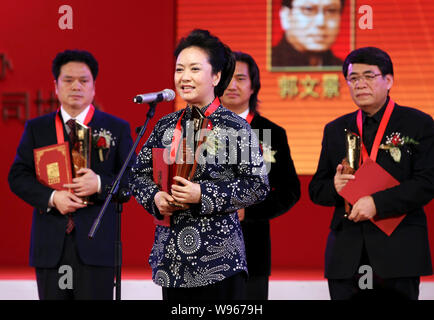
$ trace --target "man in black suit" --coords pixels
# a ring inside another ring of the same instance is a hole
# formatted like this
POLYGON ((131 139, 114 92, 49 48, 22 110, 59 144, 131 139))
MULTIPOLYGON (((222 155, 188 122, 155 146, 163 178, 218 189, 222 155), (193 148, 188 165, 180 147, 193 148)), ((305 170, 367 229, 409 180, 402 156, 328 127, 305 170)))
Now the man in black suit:
MULTIPOLYGON (((129 124, 120 119, 95 109, 92 104, 95 93, 95 82, 98 72, 98 63, 88 51, 66 50, 55 57, 52 67, 55 88, 61 107, 59 111, 27 121, 15 158, 9 174, 9 182, 11 190, 26 202, 34 207, 32 225, 30 252, 30 265, 35 267, 39 299, 113 299, 114 263, 114 245, 117 223, 114 204, 110 204, 101 223, 100 227, 93 240, 88 239, 88 233, 101 208, 110 185, 116 176, 127 156, 132 143, 129 124), (36 178, 33 149, 56 144, 73 138, 75 120, 91 126, 93 145, 91 152, 91 167, 80 169, 71 184, 64 184, 65 188, 70 188, 72 192, 64 190, 54 190, 40 183, 36 178), (82 201, 82 197, 89 197, 88 205, 82 201), (72 274, 64 273, 72 270, 72 274)), ((121 184, 127 186, 127 176, 121 184)))
POLYGON ((423 208, 434 196, 434 127, 432 117, 416 109, 400 106, 392 101, 389 95, 394 79, 392 61, 387 53, 375 47, 366 47, 355 50, 348 55, 343 64, 343 73, 347 81, 351 97, 360 110, 340 117, 325 126, 322 149, 317 170, 309 186, 310 197, 315 204, 335 207, 326 248, 325 261, 325 275, 328 280, 330 294, 332 299, 347 299, 361 297, 400 297, 418 300, 420 276, 433 274, 428 238, 426 218, 423 208), (345 129, 362 136, 363 152, 399 181, 400 185, 360 198, 354 205, 347 219, 345 218, 344 199, 338 194, 350 179, 354 179, 354 175, 344 173, 341 161, 346 156, 345 129), (381 219, 407 214, 389 237, 368 219, 374 218, 381 219), (373 269, 373 289, 361 291, 368 272, 358 270, 363 264, 373 269))
POLYGON ((245 298, 255 300, 267 300, 269 276, 271 272, 271 245, 269 220, 286 212, 300 199, 300 183, 292 160, 285 130, 262 116, 256 110, 260 85, 259 68, 254 60, 250 55, 240 52, 235 52, 236 66, 232 80, 221 99, 223 105, 249 122, 253 130, 258 136, 268 171, 268 176, 271 190, 265 201, 238 211, 245 243, 249 276, 245 298))

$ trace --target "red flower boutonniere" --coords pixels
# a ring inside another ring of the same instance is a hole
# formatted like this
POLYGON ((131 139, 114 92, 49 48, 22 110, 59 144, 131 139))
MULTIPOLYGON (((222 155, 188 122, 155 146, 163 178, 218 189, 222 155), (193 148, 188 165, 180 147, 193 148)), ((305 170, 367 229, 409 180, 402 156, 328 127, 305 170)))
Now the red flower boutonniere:
POLYGON ((420 143, 419 142, 407 136, 403 136, 402 138, 400 133, 395 132, 395 133, 390 134, 392 135, 386 137, 386 143, 379 146, 379 148, 384 150, 388 150, 394 161, 399 163, 401 159, 401 152, 400 148, 405 145, 412 144, 416 145, 420 143))
POLYGON ((93 142, 94 146, 98 151, 99 158, 101 162, 102 162, 108 158, 108 156, 110 149, 110 145, 114 145, 114 140, 110 131, 104 129, 100 129, 100 131, 95 130, 93 134, 93 142), (108 149, 107 150, 109 151, 104 156, 104 150, 108 149))

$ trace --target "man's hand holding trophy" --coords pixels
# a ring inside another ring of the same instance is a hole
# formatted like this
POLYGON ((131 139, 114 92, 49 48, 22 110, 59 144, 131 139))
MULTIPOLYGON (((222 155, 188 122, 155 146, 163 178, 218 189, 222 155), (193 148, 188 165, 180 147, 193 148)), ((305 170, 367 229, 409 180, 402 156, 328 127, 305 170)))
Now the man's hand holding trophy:
MULTIPOLYGON (((342 163, 338 165, 336 174, 334 180, 335 187, 338 193, 339 193, 349 180, 354 179, 354 174, 360 166, 361 160, 361 141, 360 136, 347 130, 346 131, 346 157, 342 161, 342 163)), ((345 213, 344 217, 347 219, 351 212, 351 204, 345 199, 345 213)))

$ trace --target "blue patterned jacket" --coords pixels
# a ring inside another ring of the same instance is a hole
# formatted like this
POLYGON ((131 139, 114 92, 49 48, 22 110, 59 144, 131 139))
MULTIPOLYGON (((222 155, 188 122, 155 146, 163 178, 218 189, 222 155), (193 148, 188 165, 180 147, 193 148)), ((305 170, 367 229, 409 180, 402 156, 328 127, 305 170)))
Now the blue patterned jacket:
MULTIPOLYGON (((268 179, 256 136, 252 134, 249 123, 221 105, 208 118, 212 123, 213 127, 202 156, 202 164, 199 163, 192 181, 201 185, 201 203, 190 206, 189 210, 177 211, 172 215, 170 228, 156 225, 154 244, 149 259, 153 280, 157 284, 164 287, 194 287, 210 285, 240 272, 247 271, 247 267, 244 243, 239 221, 236 210, 264 200, 269 190, 268 179), (235 153, 235 161, 227 161, 235 153), (222 153, 226 157, 226 161, 221 161, 222 153), (235 139, 238 132, 244 132, 235 139)), ((156 218, 162 217, 154 203, 154 198, 159 189, 153 181, 152 160, 152 148, 170 148, 171 141, 176 124, 183 110, 179 110, 160 119, 139 154, 133 167, 130 180, 130 187, 137 201, 156 218)), ((185 120, 181 124, 185 132, 185 120)), ((208 106, 201 109, 204 113, 208 106)))

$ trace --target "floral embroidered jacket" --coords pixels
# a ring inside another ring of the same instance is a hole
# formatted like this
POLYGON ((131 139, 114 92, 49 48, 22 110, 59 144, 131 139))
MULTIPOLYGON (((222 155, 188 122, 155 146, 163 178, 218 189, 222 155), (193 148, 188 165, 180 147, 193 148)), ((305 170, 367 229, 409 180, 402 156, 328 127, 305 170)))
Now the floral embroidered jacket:
MULTIPOLYGON (((201 200, 199 204, 191 205, 189 209, 175 212, 172 217, 170 227, 156 226, 154 243, 149 259, 152 270, 153 282, 164 287, 194 287, 210 285, 240 272, 247 271, 244 242, 236 210, 264 200, 269 190, 268 179, 256 135, 251 133, 250 127, 246 121, 220 105, 208 118, 212 123, 212 129, 192 181, 201 185, 201 200), (221 161, 223 154, 226 161, 221 161)), ((154 198, 159 189, 153 181, 152 158, 152 148, 170 148, 175 127, 183 111, 179 110, 160 119, 139 154, 133 167, 130 180, 130 188, 137 201, 154 217, 162 218, 154 202, 154 198)), ((182 128, 185 133, 186 121, 182 121, 182 128)), ((201 110, 206 112, 207 106, 201 110)))

